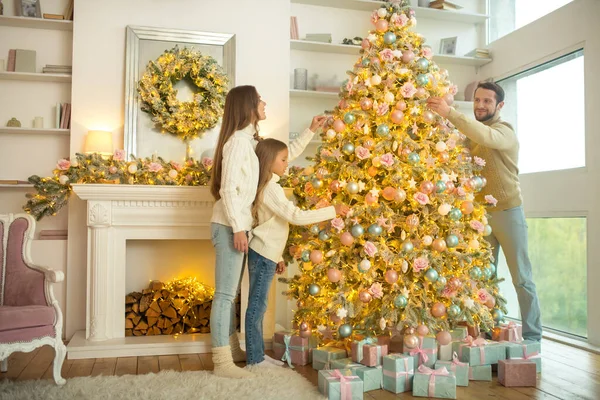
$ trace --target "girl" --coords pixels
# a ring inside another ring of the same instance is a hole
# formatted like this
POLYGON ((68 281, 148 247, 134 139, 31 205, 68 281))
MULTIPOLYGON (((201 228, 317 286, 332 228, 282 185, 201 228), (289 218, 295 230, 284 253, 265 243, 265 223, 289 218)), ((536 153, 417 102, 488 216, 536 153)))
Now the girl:
POLYGON ((276 365, 265 358, 263 336, 263 317, 266 310, 268 292, 275 272, 284 273, 285 263, 280 261, 287 241, 289 230, 289 223, 297 225, 307 225, 333 219, 338 214, 345 214, 348 210, 347 206, 341 205, 331 206, 315 210, 302 210, 287 198, 282 187, 277 183, 288 167, 288 148, 283 142, 273 139, 264 139, 257 144, 256 151, 260 167, 257 195, 252 208, 257 225, 253 230, 248 257, 250 284, 249 302, 246 314, 246 337, 247 365, 255 365, 269 367, 276 365))
MULTIPOLYGON (((256 194, 259 176, 259 162, 254 150, 258 139, 258 122, 266 118, 265 105, 254 86, 240 86, 230 90, 226 98, 222 125, 215 152, 211 183, 211 192, 215 200, 211 222, 211 236, 216 255, 215 276, 215 292, 211 313, 211 330, 212 350, 215 375, 236 378, 252 377, 251 373, 235 366, 234 362, 246 360, 246 354, 241 350, 238 337, 235 331, 235 309, 234 300, 239 290, 245 258, 248 248, 247 232, 252 228, 253 219, 251 210, 256 194)), ((298 149, 309 142, 317 129, 321 127, 325 121, 325 117, 314 117, 310 129, 305 130, 299 139, 298 149)))

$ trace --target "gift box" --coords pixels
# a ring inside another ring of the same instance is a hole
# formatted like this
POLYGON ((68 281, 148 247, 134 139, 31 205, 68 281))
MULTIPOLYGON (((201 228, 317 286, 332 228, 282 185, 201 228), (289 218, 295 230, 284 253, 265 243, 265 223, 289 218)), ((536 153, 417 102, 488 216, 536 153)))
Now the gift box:
POLYGON ((495 364, 501 359, 506 359, 506 348, 504 344, 493 342, 489 342, 484 339, 480 338, 474 340, 469 336, 463 342, 453 342, 453 352, 457 352, 460 361, 467 362, 472 366, 495 364))
POLYGON ((414 375, 414 358, 409 355, 401 354, 392 354, 383 357, 383 387, 384 389, 393 393, 400 393, 412 390, 412 382, 414 375))
POLYGON ((492 332, 492 340, 497 341, 519 342, 523 341, 522 332, 522 326, 511 321, 506 324, 502 324, 498 327, 494 328, 492 332))
POLYGON ((519 359, 530 360, 536 364, 536 371, 539 373, 542 369, 540 352, 541 354, 541 345, 539 342, 530 340, 525 340, 519 343, 506 343, 506 359, 519 359))
POLYGON ((481 334, 479 326, 472 326, 468 325, 466 321, 462 321, 458 323, 459 326, 463 326, 467 328, 468 337, 469 336, 470 336, 474 338, 478 338, 481 334))
POLYGON ((422 364, 417 370, 414 377, 412 394, 416 397, 443 398, 456 399, 456 377, 453 375, 444 367, 437 369, 433 369, 429 368, 422 364))
POLYGON ((373 344, 377 342, 377 340, 369 337, 370 338, 365 338, 359 341, 353 341, 351 344, 351 357, 353 361, 358 363, 362 362, 363 358, 363 351, 364 345, 369 344, 373 344))
POLYGON ((452 338, 452 340, 461 340, 465 339, 468 335, 468 328, 465 326, 458 326, 449 332, 452 338))
POLYGON ((403 335, 399 335, 391 336, 383 335, 385 336, 377 336, 377 344, 382 345, 388 345, 388 354, 395 353, 403 353, 403 335))
POLYGON ((387 345, 378 345, 375 344, 371 345, 363 345, 363 358, 361 362, 364 366, 374 367, 382 364, 382 357, 388 355, 388 350, 387 345))
POLYGON ((537 378, 536 365, 532 360, 510 359, 508 360, 500 360, 498 364, 498 382, 505 387, 535 387, 537 378))
POLYGON ((293 335, 289 332, 283 331, 274 333, 273 338, 273 348, 274 358, 287 362, 290 367, 293 365, 306 365, 310 363, 310 342, 309 338, 304 338, 297 335, 293 335))
POLYGON ((329 346, 324 346, 313 350, 313 356, 312 365, 315 370, 331 369, 331 361, 333 360, 346 358, 347 354, 346 350, 335 347, 329 346))
POLYGON ((476 381, 492 381, 492 365, 483 365, 481 366, 469 366, 469 380, 476 381))
POLYGON ((423 364, 430 368, 434 366, 437 359, 437 340, 433 337, 429 337, 417 336, 419 343, 415 348, 411 349, 404 345, 404 354, 409 354, 415 358, 415 368, 423 364))
POLYGON ((319 391, 328 397, 328 400, 363 400, 363 382, 358 376, 354 375, 348 370, 320 370, 318 380, 319 391))
POLYGON ((469 376, 469 364, 465 362, 461 362, 458 358, 457 354, 453 352, 453 356, 451 361, 437 361, 435 365, 435 369, 440 369, 438 368, 444 367, 453 374, 456 378, 456 386, 468 386, 469 376))
POLYGON ((331 369, 350 370, 355 375, 356 369, 364 367, 364 365, 359 363, 354 362, 351 358, 344 358, 342 359, 336 359, 331 361, 330 363, 330 367, 331 369))
POLYGON ((354 371, 354 375, 357 375, 363 382, 363 391, 365 392, 373 390, 378 390, 382 388, 383 382, 383 370, 382 366, 372 367, 368 367, 362 366, 354 371))

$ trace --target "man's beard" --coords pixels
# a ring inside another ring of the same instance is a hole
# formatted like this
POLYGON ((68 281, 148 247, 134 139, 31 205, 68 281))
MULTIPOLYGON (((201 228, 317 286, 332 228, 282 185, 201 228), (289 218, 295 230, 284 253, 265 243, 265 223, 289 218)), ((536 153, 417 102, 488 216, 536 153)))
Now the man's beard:
POLYGON ((479 117, 476 112, 475 115, 476 121, 483 122, 487 121, 493 118, 495 114, 495 112, 493 113, 486 113, 483 117, 479 117))

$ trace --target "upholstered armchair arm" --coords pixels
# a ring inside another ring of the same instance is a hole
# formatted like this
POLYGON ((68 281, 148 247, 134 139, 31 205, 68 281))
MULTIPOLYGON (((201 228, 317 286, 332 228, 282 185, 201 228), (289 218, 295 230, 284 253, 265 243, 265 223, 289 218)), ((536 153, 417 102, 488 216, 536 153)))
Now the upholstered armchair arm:
POLYGON ((64 281, 64 273, 61 271, 45 268, 44 273, 45 279, 50 282, 52 283, 56 283, 64 281))

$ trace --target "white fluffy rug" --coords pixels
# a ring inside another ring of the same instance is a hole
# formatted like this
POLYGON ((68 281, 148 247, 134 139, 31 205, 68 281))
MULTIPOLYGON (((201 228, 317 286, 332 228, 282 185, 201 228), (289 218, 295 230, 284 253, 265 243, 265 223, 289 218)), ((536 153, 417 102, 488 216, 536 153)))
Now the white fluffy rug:
POLYGON ((157 374, 115 376, 81 377, 69 379, 63 387, 57 387, 52 380, 42 380, 15 382, 0 381, 0 400, 18 400, 22 399, 33 400, 112 400, 122 399, 133 400, 137 399, 150 400, 180 400, 195 399, 210 400, 214 399, 275 400, 309 400, 324 399, 313 385, 299 374, 287 368, 256 368, 252 370, 256 374, 255 378, 236 380, 216 377, 209 371, 178 372, 174 371, 162 371, 157 374))

